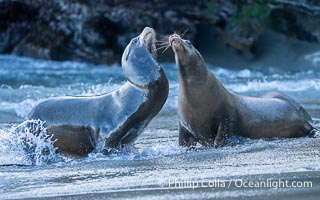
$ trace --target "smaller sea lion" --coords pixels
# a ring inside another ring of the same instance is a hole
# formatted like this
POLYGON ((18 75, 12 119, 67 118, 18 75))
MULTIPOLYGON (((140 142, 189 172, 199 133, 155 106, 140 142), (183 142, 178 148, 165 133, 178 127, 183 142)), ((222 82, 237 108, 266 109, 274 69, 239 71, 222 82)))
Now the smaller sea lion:
POLYGON ((278 92, 273 92, 261 97, 251 97, 234 94, 228 91, 214 75, 207 68, 204 60, 196 48, 192 45, 190 41, 182 39, 179 35, 174 34, 169 37, 169 43, 172 48, 175 55, 175 59, 178 70, 179 78, 178 112, 179 118, 179 144, 183 146, 195 146, 197 142, 205 146, 219 147, 225 144, 228 137, 234 135, 242 136, 256 139, 263 138, 281 138, 300 137, 319 133, 319 131, 312 126, 312 120, 309 114, 304 110, 302 106, 286 95, 278 92))

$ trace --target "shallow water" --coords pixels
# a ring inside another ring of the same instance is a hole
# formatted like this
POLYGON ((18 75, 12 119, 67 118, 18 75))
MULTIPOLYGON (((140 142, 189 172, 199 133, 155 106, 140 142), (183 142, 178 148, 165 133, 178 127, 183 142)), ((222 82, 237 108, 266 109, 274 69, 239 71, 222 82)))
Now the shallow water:
MULTIPOLYGON (((306 138, 271 140, 251 140, 243 138, 235 138, 232 145, 218 149, 205 149, 201 147, 192 152, 178 146, 177 113, 176 115, 178 85, 175 64, 162 64, 170 81, 170 94, 168 100, 160 114, 154 119, 133 146, 121 153, 107 157, 100 154, 90 154, 87 158, 73 159, 56 154, 51 141, 42 136, 34 137, 23 128, 24 118, 35 104, 44 99, 55 96, 68 95, 89 95, 105 93, 117 88, 125 82, 121 68, 117 67, 94 66, 86 63, 45 61, 9 56, 0 56, 0 166, 0 199, 59 197, 66 196, 70 199, 107 199, 111 198, 128 199, 139 199, 143 197, 147 199, 190 199, 235 198, 246 199, 251 198, 316 199, 320 194, 320 138, 306 138), (249 181, 269 181, 265 187, 246 187, 249 181), (293 187, 293 183, 309 184, 302 187, 293 187), (280 181, 288 181, 289 185, 282 187, 280 181), (27 139, 28 143, 23 142, 27 139)), ((319 124, 320 112, 320 70, 309 70, 279 74, 270 74, 268 70, 260 71, 246 69, 242 70, 231 70, 209 67, 229 90, 242 94, 256 96, 272 90, 283 91, 301 103, 319 124)), ((42 122, 34 122, 39 129, 43 131, 42 122)))

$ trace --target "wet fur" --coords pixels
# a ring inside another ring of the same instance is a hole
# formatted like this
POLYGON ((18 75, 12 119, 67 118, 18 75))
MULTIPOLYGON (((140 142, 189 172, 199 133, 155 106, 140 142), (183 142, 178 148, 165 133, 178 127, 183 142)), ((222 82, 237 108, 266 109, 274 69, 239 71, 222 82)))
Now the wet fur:
POLYGON ((278 92, 269 93, 262 97, 250 97, 234 94, 228 91, 208 69, 200 53, 191 45, 189 41, 184 40, 178 35, 174 34, 169 38, 169 42, 175 54, 175 58, 179 73, 179 94, 178 103, 179 125, 179 144, 182 146, 195 146, 198 142, 205 146, 216 147, 222 146, 226 144, 226 139, 233 135, 243 136, 255 139, 266 138, 286 138, 307 136, 315 130, 311 123, 311 118, 302 106, 286 95, 278 92))
POLYGON ((162 69, 154 59, 152 51, 155 47, 155 34, 153 29, 146 27, 139 36, 131 40, 123 54, 122 61, 122 66, 128 81, 123 86, 116 90, 106 94, 87 97, 57 97, 42 102, 32 109, 28 117, 30 119, 39 119, 45 121, 48 128, 48 133, 57 141, 53 144, 59 149, 57 150, 63 153, 84 156, 94 150, 102 152, 106 154, 121 150, 122 146, 133 143, 152 119, 158 114, 165 102, 168 96, 169 86, 167 78, 162 69))

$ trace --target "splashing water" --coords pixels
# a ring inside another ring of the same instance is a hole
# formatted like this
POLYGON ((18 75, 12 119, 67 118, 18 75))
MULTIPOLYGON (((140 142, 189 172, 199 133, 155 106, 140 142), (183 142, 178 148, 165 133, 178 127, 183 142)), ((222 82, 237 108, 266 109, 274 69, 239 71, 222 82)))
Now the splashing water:
MULTIPOLYGON (((162 64, 170 83, 170 94, 163 109, 134 143, 134 147, 128 147, 121 152, 110 156, 105 156, 100 153, 91 153, 88 157, 80 159, 61 157, 53 145, 54 141, 47 137, 44 122, 36 120, 23 121, 34 105, 45 99, 57 96, 85 96, 102 94, 118 88, 126 81, 121 67, 109 67, 93 66, 87 63, 42 61, 11 56, 0 56, 0 166, 0 199, 37 198, 53 197, 73 195, 69 199, 89 198, 94 199, 112 198, 132 199, 160 199, 161 195, 168 194, 161 199, 205 198, 204 199, 237 197, 244 198, 259 195, 264 198, 272 193, 278 199, 290 192, 297 192, 306 195, 312 194, 317 200, 320 189, 320 138, 302 138, 275 140, 252 140, 245 138, 230 139, 232 145, 217 149, 196 148, 196 150, 189 151, 178 146, 178 118, 177 114, 179 85, 176 67, 172 63, 162 64), (168 180, 175 178, 179 180, 205 180, 242 178, 257 180, 266 179, 313 180, 314 188, 275 190, 263 189, 221 188, 186 190, 168 188, 168 180), (11 165, 28 165, 21 167, 11 165)), ((235 93, 252 96, 260 95, 273 90, 282 91, 301 103, 314 119, 316 127, 320 127, 320 70, 315 69, 288 72, 275 74, 267 69, 262 71, 249 69, 235 70, 207 66, 213 72, 226 88, 235 93)), ((293 199, 302 199, 296 195, 293 199)))
POLYGON ((40 120, 27 120, 16 126, 12 126, 12 127, 6 130, 0 130, 1 137, 0 138, 0 144, 2 144, 0 147, 0 165, 41 165, 54 163, 62 160, 62 158, 56 153, 56 149, 53 145, 52 136, 48 137, 46 130, 44 126, 44 122, 40 120))

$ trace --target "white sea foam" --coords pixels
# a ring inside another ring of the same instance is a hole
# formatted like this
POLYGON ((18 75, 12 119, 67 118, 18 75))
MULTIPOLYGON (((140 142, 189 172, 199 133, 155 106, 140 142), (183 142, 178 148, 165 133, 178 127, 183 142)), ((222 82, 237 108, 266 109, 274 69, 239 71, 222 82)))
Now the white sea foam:
POLYGON ((0 129, 0 165, 39 165, 48 164, 60 161, 63 159, 56 153, 56 149, 53 145, 53 142, 50 137, 47 136, 43 121, 37 120, 27 120, 20 124, 12 127, 8 129, 0 129))
POLYGON ((313 53, 305 56, 305 59, 311 62, 312 62, 313 65, 317 67, 320 67, 320 51, 313 53))
POLYGON ((220 77, 240 78, 248 78, 259 77, 263 77, 264 75, 263 73, 259 71, 255 71, 248 69, 237 70, 233 70, 222 68, 214 68, 210 67, 211 70, 215 76, 220 77))
POLYGON ((271 81, 261 80, 254 80, 243 83, 229 84, 226 85, 227 88, 235 92, 247 92, 251 91, 255 92, 260 91, 269 91, 274 90, 288 92, 297 92, 306 91, 312 89, 318 91, 320 90, 320 80, 317 80, 304 79, 300 80, 275 80, 271 81))

